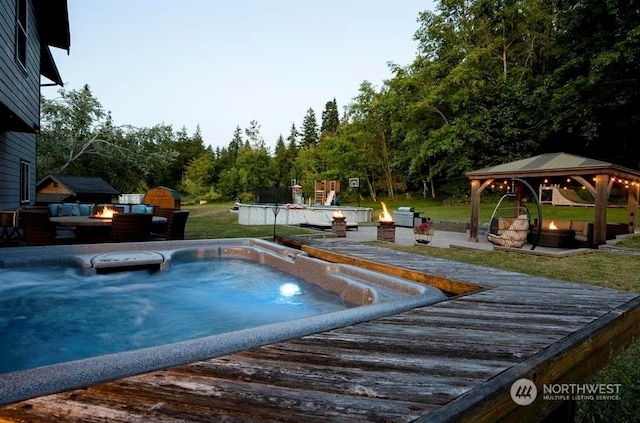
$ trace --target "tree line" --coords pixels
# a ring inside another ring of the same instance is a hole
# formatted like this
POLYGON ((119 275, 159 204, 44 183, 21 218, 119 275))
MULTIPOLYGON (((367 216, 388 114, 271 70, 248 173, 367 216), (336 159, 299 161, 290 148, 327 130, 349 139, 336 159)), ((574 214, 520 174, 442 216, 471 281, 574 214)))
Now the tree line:
POLYGON ((340 110, 335 99, 328 99, 319 119, 311 107, 298 125, 294 124, 276 140, 274 149, 267 148, 257 121, 251 121, 245 128, 237 127, 225 148, 207 148, 198 128, 193 135, 164 124, 147 129, 115 124, 87 86, 79 90, 60 90, 58 99, 42 99, 42 129, 38 139, 38 174, 65 173, 101 177, 123 192, 138 192, 160 184, 178 189, 196 199, 241 199, 249 202, 259 188, 287 187, 294 178, 310 193, 315 180, 360 178, 363 195, 391 197, 408 192, 422 192, 429 195, 462 196, 469 190, 465 171, 548 152, 562 151, 594 158, 636 169, 640 168, 640 144, 636 140, 640 124, 639 84, 640 66, 640 3, 621 0, 440 0, 435 12, 427 11, 418 14, 415 36, 418 51, 412 63, 404 66, 390 64, 391 77, 378 86, 364 80, 354 98, 340 110))

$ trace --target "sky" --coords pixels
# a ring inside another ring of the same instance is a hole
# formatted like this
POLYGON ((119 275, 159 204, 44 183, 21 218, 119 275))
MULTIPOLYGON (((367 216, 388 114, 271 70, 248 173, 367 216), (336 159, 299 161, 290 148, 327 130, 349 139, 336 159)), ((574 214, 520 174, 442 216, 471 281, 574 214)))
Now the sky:
MULTIPOLYGON (((247 128, 253 119, 260 123, 260 132, 267 146, 273 148, 280 134, 287 138, 294 123, 299 130, 308 108, 313 108, 319 125, 326 102, 336 99, 340 112, 357 95, 360 84, 366 80, 379 87, 392 76, 387 62, 403 66, 410 64, 416 56, 417 43, 413 40, 419 12, 434 9, 433 1, 405 0, 68 0, 71 45, 69 54, 64 50, 51 48, 66 89, 79 89, 87 83, 104 109, 111 112, 115 124, 149 127, 159 124, 171 124, 176 131, 184 127, 191 136, 199 125, 205 145, 228 147, 236 127, 247 128)), ((59 87, 45 87, 41 91, 46 98, 56 98, 59 87)))

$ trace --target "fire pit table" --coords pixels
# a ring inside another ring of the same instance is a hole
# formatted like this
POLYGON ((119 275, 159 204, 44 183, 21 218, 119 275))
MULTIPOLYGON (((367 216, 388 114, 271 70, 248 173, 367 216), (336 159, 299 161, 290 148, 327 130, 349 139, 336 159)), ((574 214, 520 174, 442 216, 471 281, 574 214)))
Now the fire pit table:
MULTIPOLYGON (((540 237, 537 244, 538 246, 556 248, 575 248, 575 230, 553 229, 545 229, 543 228, 540 233, 540 237)), ((538 229, 534 226, 531 230, 530 235, 534 237, 538 229)))

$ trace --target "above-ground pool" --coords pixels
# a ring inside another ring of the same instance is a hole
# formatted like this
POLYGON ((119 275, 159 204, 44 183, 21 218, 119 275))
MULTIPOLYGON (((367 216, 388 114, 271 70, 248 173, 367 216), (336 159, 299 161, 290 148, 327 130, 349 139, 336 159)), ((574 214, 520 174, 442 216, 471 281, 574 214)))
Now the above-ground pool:
POLYGON ((140 373, 208 358, 377 318, 443 300, 445 295, 435 288, 351 266, 331 264, 309 257, 300 251, 256 239, 237 239, 72 246, 5 248, 0 259, 0 405, 35 396, 81 387, 140 373))

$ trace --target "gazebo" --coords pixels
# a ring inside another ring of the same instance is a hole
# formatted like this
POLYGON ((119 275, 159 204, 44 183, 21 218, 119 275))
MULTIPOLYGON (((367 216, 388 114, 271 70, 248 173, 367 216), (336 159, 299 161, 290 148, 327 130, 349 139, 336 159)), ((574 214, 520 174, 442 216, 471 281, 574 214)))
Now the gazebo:
POLYGON ((607 210, 609 195, 614 184, 618 184, 627 191, 628 229, 631 234, 637 226, 638 206, 640 194, 640 171, 630 169, 606 162, 564 153, 550 153, 502 164, 500 164, 466 173, 471 182, 471 206, 470 241, 478 242, 479 214, 480 198, 482 191, 497 180, 516 178, 528 179, 535 178, 570 178, 578 182, 590 192, 595 198, 594 235, 594 243, 597 245, 606 243, 607 210))

